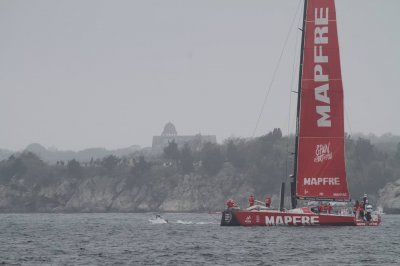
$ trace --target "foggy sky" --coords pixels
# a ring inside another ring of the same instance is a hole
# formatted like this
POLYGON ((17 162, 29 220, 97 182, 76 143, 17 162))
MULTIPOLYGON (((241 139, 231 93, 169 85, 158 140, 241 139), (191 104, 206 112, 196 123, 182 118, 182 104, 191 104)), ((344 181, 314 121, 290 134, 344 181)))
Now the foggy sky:
MULTIPOLYGON (((179 134, 216 134, 219 142, 228 137, 251 137, 258 117, 265 93, 271 80, 290 25, 299 4, 299 0, 273 1, 99 1, 28 1, 0 0, 0 148, 19 150, 34 142, 63 149, 77 150, 90 147, 120 148, 132 145, 151 146, 152 135, 159 135, 167 122, 173 122, 179 134)), ((381 134, 387 132, 400 135, 400 92, 397 79, 400 74, 400 39, 399 20, 400 0, 336 0, 343 84, 347 117, 345 131, 381 134)), ((292 101, 291 129, 292 133, 295 96, 290 90, 296 90, 299 49, 299 34, 300 20, 296 18, 296 25, 291 34, 256 134, 261 135, 279 126, 287 135, 290 97, 292 101), (295 78, 292 83, 293 60, 295 60, 295 78)))

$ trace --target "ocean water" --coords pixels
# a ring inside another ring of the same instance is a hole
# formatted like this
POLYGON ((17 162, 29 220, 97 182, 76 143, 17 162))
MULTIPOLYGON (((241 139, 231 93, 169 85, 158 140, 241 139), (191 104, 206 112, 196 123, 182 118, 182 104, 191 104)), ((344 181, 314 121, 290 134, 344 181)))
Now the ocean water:
POLYGON ((131 214, 108 213, 104 214, 0 214, 0 265, 400 265, 400 215, 384 215, 382 225, 378 227, 256 227, 220 227, 220 214, 167 213, 163 216, 169 220, 169 224, 152 224, 148 221, 155 216, 151 213, 131 214))

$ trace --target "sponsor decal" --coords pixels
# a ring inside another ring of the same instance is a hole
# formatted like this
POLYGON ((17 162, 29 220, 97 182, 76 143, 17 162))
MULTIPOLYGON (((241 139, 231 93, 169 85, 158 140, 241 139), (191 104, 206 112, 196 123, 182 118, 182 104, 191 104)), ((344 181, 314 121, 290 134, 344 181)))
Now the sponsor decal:
POLYGON ((314 33, 314 81, 319 83, 314 89, 316 104, 316 111, 319 116, 317 123, 317 127, 331 127, 331 118, 330 114, 331 110, 330 106, 329 87, 329 77, 327 73, 327 69, 324 68, 328 62, 327 48, 328 44, 328 20, 329 8, 315 8, 314 33))
POLYGON ((226 223, 230 223, 230 222, 232 218, 232 217, 231 213, 226 212, 224 216, 224 220, 226 223))
POLYGON ((316 178, 314 177, 305 177, 304 180, 304 185, 307 186, 307 185, 310 186, 330 185, 339 186, 340 184, 340 178, 338 177, 320 177, 316 178))
POLYGON ((328 160, 332 160, 333 156, 332 152, 330 152, 330 142, 327 144, 317 144, 316 146, 314 162, 317 163, 321 163, 328 160))
POLYGON ((251 224, 252 220, 251 222, 251 216, 247 216, 245 220, 245 223, 251 224))
POLYGON ((315 225, 319 224, 319 217, 317 216, 301 216, 297 215, 289 216, 284 215, 284 216, 279 215, 277 216, 265 216, 265 221, 266 225, 315 225))
POLYGON ((333 196, 342 197, 346 197, 349 195, 346 193, 333 193, 333 196))
POLYGON ((258 215, 256 215, 256 223, 260 223, 260 216, 258 215))

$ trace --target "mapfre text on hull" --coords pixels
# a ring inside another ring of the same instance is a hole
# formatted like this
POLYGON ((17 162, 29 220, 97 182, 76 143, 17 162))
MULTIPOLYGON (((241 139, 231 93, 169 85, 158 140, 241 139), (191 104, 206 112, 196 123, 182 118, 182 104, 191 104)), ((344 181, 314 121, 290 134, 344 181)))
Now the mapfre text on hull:
POLYGON ((296 212, 282 212, 277 210, 259 211, 235 210, 226 210, 222 213, 221 226, 319 226, 376 226, 380 224, 381 220, 378 215, 369 221, 358 219, 352 215, 319 214, 310 213, 299 213, 304 210, 301 207, 300 209, 290 210, 296 212))

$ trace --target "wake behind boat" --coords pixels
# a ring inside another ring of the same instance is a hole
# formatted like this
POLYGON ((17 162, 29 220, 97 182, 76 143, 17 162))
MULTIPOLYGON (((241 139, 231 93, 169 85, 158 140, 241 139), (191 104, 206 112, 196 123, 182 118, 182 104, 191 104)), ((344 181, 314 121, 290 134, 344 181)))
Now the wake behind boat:
POLYGON ((350 201, 345 164, 344 141, 344 112, 343 91, 340 61, 335 5, 334 0, 304 0, 304 8, 298 90, 295 149, 294 173, 291 177, 291 201, 292 209, 284 210, 284 203, 285 183, 282 183, 280 209, 272 209, 268 206, 250 204, 250 208, 244 209, 238 208, 232 199, 227 201, 227 208, 222 214, 221 225, 260 225, 264 226, 273 225, 325 225, 348 226, 372 226, 379 225, 381 221, 380 215, 372 210, 372 206, 366 203, 366 199, 360 204, 356 204, 353 209, 345 204, 350 201), (319 202, 318 206, 304 206, 307 201, 315 201, 319 202), (344 203, 341 207, 337 202, 344 203), (302 206, 298 207, 298 200, 302 206))

